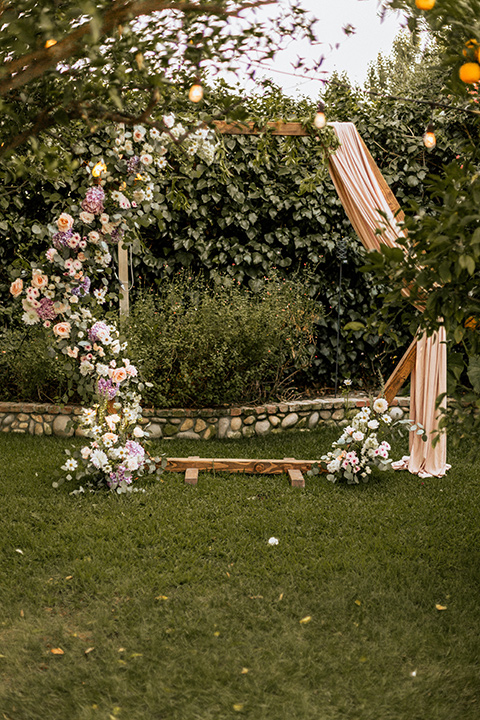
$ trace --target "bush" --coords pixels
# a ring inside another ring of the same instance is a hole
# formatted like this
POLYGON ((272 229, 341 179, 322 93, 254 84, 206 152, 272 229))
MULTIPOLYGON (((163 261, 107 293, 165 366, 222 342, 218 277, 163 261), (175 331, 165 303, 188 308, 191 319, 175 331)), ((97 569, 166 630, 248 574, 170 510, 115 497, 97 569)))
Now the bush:
POLYGON ((36 402, 59 402, 67 387, 67 381, 61 365, 52 352, 43 329, 39 327, 6 329, 0 332, 0 383, 2 390, 1 401, 36 402))
POLYGON ((130 358, 141 370, 144 379, 153 385, 145 393, 145 403, 160 407, 203 407, 244 402, 257 402, 280 398, 292 387, 296 374, 309 366, 314 352, 313 326, 319 312, 299 282, 282 280, 277 278, 265 279, 262 288, 256 293, 241 287, 227 276, 209 284, 200 278, 181 273, 164 282, 160 294, 143 293, 134 304, 126 329, 130 358))

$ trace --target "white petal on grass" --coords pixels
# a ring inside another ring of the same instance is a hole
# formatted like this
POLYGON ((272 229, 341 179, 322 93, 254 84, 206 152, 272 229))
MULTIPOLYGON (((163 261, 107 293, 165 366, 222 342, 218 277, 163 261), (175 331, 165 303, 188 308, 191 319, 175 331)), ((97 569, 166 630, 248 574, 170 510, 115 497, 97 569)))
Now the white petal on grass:
POLYGON ((273 546, 274 545, 278 545, 279 541, 276 537, 273 536, 269 538, 268 543, 268 544, 273 546))

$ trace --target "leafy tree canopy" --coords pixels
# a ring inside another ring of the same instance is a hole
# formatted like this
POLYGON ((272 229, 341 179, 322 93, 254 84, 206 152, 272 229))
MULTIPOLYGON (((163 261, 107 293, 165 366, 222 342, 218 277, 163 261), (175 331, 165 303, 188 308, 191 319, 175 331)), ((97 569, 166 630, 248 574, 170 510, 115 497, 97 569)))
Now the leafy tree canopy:
MULTIPOLYGON (((90 131, 103 122, 124 122, 128 125, 149 121, 154 109, 166 103, 171 86, 183 86, 186 92, 196 78, 220 66, 227 70, 230 62, 240 54, 248 59, 254 51, 257 60, 273 57, 283 38, 302 35, 313 39, 313 18, 309 18, 299 6, 299 0, 293 0, 287 13, 270 0, 88 0, 55 0, 39 3, 34 0, 3 0, 0 4, 0 158, 9 159, 10 169, 15 162, 12 152, 27 142, 48 169, 54 171, 59 161, 58 150, 52 151, 48 132, 55 133, 58 126, 67 126, 73 121, 79 121, 90 131), (260 10, 268 6, 268 28, 265 14, 257 16, 253 10, 260 10), (250 10, 247 21, 243 13, 250 10)), ((165 130, 160 120, 158 129, 165 130)))

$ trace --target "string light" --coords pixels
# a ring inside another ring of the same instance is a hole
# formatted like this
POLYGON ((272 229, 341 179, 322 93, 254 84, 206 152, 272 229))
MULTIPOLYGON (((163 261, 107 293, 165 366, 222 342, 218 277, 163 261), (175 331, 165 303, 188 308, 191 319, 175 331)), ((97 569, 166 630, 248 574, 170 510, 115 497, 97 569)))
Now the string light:
POLYGON ((196 103, 200 102, 203 98, 204 93, 203 88, 199 80, 195 80, 197 81, 191 86, 188 96, 190 101, 196 103))
POLYGON ((325 106, 323 102, 319 101, 316 114, 314 120, 313 124, 317 129, 321 129, 325 127, 326 123, 326 117, 324 112, 325 106))
POLYGON ((433 124, 429 123, 426 129, 426 131, 423 137, 423 143, 427 149, 433 149, 436 145, 436 138, 434 132, 433 124))

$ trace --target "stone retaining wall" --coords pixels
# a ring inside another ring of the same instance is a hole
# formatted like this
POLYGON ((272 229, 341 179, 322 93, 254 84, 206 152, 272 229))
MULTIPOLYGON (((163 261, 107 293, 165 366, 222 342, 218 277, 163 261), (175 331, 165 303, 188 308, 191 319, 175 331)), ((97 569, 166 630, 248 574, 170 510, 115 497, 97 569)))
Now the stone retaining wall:
MULTIPOLYGON (((275 403, 259 406, 247 406, 224 408, 191 410, 185 409, 144 409, 142 423, 153 438, 176 438, 206 440, 216 437, 220 439, 260 436, 292 430, 309 430, 323 424, 341 424, 345 417, 345 400, 341 398, 320 398, 293 402, 275 403)), ((53 435, 64 437, 74 435, 73 429, 67 429, 68 423, 82 412, 79 406, 61 406, 46 404, 0 403, 0 431, 38 435, 53 435)), ((409 412, 409 398, 395 398, 390 409, 393 418, 399 419, 409 412)), ((366 397, 349 398, 350 407, 361 407, 369 402, 366 397)), ((77 430, 76 435, 84 434, 77 430)))

